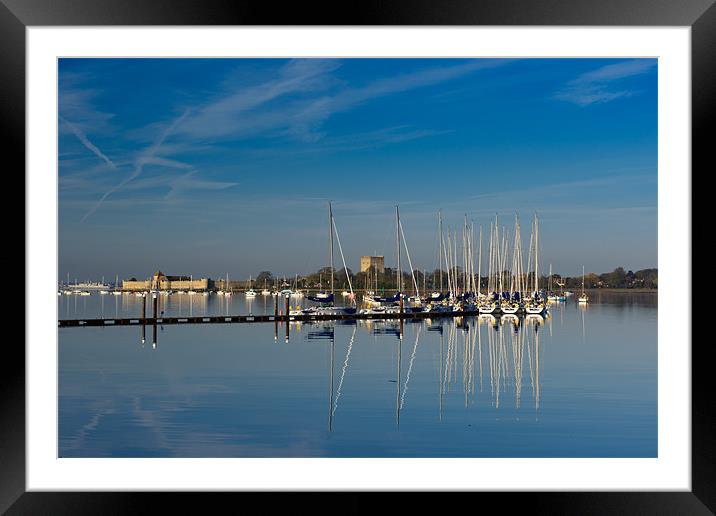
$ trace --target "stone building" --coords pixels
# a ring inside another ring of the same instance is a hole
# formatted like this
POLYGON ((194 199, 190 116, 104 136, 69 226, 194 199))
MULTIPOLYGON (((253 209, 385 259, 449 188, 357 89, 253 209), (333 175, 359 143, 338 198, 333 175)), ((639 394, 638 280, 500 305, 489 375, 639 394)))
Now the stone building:
POLYGON ((366 272, 369 268, 373 267, 373 269, 382 274, 384 271, 384 256, 361 256, 360 263, 360 272, 366 272))
POLYGON ((167 276, 158 270, 149 280, 137 280, 133 278, 129 280, 123 280, 122 285, 122 290, 133 291, 160 290, 185 290, 183 291, 193 290, 202 291, 212 289, 213 283, 209 278, 193 279, 189 276, 167 276))

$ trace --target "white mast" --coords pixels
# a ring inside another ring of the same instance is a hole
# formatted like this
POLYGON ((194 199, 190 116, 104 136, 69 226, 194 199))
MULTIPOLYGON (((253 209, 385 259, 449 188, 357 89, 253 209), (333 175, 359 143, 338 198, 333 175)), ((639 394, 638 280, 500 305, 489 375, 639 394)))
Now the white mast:
POLYGON ((333 241, 333 225, 332 206, 330 200, 328 204, 329 208, 329 231, 330 253, 330 275, 331 293, 334 294, 334 273, 333 252, 334 248, 333 241))
POLYGON ((443 290, 443 273, 442 269, 443 251, 443 235, 442 224, 441 210, 438 211, 439 216, 439 243, 440 249, 438 263, 440 279, 440 292, 444 291, 443 290))
POLYGON ((534 214, 535 232, 535 292, 539 292, 539 271, 538 262, 539 240, 539 230, 538 219, 536 213, 534 214))
POLYGON ((401 263, 400 242, 400 225, 399 208, 396 204, 396 233, 397 255, 397 289, 400 294, 402 291, 401 263))
POLYGON ((479 297, 481 285, 481 273, 482 251, 482 225, 480 225, 480 239, 479 248, 478 271, 478 276, 477 291, 479 297))
POLYGON ((416 296, 419 298, 420 297, 418 285, 414 269, 413 268, 412 263, 404 233, 403 227, 402 226, 402 222, 398 221, 400 232, 402 236, 403 243, 405 247, 406 255, 408 260, 412 278, 416 293, 416 296))

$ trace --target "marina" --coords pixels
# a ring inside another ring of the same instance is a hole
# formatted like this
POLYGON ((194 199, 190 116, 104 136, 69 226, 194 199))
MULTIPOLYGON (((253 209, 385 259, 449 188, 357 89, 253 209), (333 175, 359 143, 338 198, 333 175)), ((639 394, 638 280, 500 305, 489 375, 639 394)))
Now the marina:
MULTIPOLYGON (((555 278, 550 264, 548 277, 541 277, 539 265, 539 220, 536 212, 532 218, 526 263, 523 255, 520 219, 516 213, 512 232, 500 225, 498 215, 490 222, 485 276, 482 275, 483 226, 478 227, 479 239, 475 240, 475 226, 465 218, 461 238, 461 258, 458 254, 458 231, 444 231, 442 213, 438 212, 438 282, 433 272, 430 293, 426 290, 426 275, 414 269, 398 206, 395 207, 395 226, 396 266, 394 270, 394 293, 386 292, 386 275, 381 293, 377 295, 378 281, 370 291, 370 276, 375 273, 372 263, 379 263, 383 267, 383 258, 369 263, 364 274, 366 290, 354 290, 353 283, 359 280, 349 272, 330 201, 328 207, 329 252, 328 287, 312 292, 310 288, 300 289, 297 273, 292 288, 279 290, 277 282, 273 291, 267 290, 266 279, 260 297, 263 301, 264 314, 229 314, 228 307, 234 290, 230 285, 228 272, 223 282, 217 283, 208 278, 194 280, 193 276, 168 276, 158 270, 149 280, 123 280, 121 290, 117 278, 112 293, 119 296, 132 295, 142 300, 141 312, 120 318, 117 310, 114 317, 77 318, 59 317, 59 327, 100 326, 146 324, 184 324, 262 322, 297 320, 401 319, 480 315, 503 316, 547 316, 550 304, 566 301, 563 277, 559 277, 562 291, 558 296, 554 290, 555 278), (194 316, 192 298, 222 297, 227 310, 219 316, 194 316), (164 316, 163 299, 178 297, 189 297, 190 313, 186 316, 164 316), (347 289, 340 292, 344 305, 337 305, 336 274, 340 279, 344 274, 347 289), (336 269, 334 263, 335 242, 340 254, 342 269, 336 269), (401 258, 404 250, 410 273, 404 272, 401 258), (267 313, 266 298, 272 298, 273 312, 267 313), (149 316, 147 299, 151 299, 153 310, 149 316), (421 295, 419 279, 422 279, 423 290, 421 295)), ((92 284, 102 297, 110 293, 104 283, 87 283, 68 288, 69 283, 58 290, 58 295, 91 296, 91 292, 80 288, 92 284)), ((258 301, 259 296, 251 276, 241 292, 247 302, 258 301)), ((585 274, 583 266, 579 302, 586 305, 585 274)))

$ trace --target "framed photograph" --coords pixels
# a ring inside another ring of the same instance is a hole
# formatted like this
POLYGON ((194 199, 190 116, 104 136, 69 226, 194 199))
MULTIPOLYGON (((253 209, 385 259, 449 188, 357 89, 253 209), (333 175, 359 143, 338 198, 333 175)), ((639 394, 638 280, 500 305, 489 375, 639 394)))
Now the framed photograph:
POLYGON ((539 512, 636 512, 710 514, 714 509, 713 412, 702 349, 691 345, 691 169, 705 166, 716 63, 716 8, 707 0, 677 6, 631 1, 598 7, 584 1, 552 5, 456 2, 442 7, 408 3, 369 3, 350 20, 329 11, 273 12, 256 4, 175 2, 171 9, 134 2, 2 1, 2 117, 9 149, 24 164, 26 192, 26 348, 4 362, 0 508, 10 514, 61 512, 136 511, 138 491, 415 491, 522 492, 524 506, 539 512))

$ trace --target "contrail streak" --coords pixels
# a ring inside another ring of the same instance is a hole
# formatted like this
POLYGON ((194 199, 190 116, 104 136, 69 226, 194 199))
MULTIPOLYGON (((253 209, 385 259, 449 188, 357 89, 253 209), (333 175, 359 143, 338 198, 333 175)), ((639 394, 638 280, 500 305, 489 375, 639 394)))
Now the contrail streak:
POLYGON ((79 128, 61 116, 60 119, 80 141, 83 145, 101 159, 107 163, 111 168, 115 169, 117 168, 113 161, 102 152, 97 146, 93 144, 79 128))
POLYGON ((179 117, 167 128, 163 131, 153 145, 146 150, 136 161, 134 170, 130 175, 118 184, 106 192, 90 210, 82 217, 81 222, 83 222, 99 208, 107 197, 121 188, 131 181, 137 178, 142 172, 148 158, 152 158, 172 131, 176 128, 179 123, 185 119, 190 110, 187 110, 179 117))

